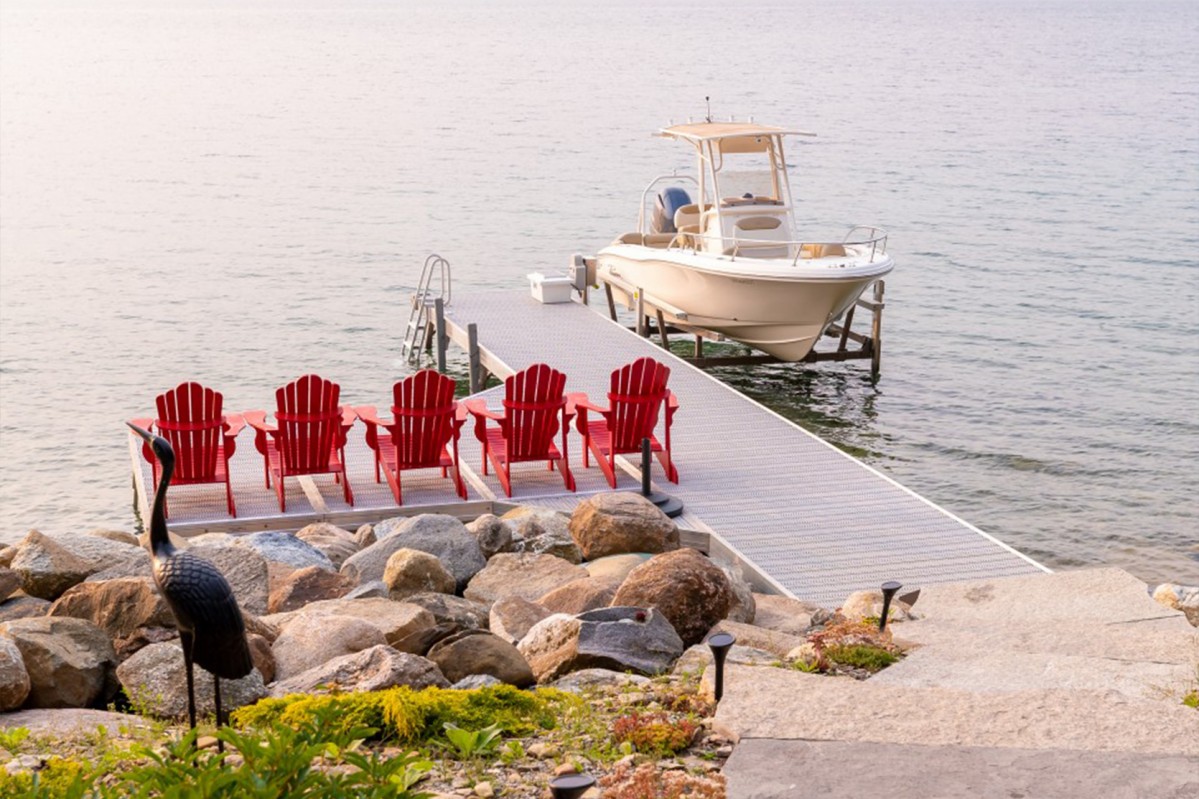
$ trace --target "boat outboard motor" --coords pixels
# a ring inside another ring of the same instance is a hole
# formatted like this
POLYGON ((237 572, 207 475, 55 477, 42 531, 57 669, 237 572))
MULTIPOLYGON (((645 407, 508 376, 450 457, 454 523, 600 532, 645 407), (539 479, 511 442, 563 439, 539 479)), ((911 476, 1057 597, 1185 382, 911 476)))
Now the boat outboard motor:
POLYGON ((690 204, 691 200, 688 194, 684 189, 677 187, 668 187, 657 195, 651 226, 653 233, 677 233, 674 221, 675 212, 681 207, 690 204))

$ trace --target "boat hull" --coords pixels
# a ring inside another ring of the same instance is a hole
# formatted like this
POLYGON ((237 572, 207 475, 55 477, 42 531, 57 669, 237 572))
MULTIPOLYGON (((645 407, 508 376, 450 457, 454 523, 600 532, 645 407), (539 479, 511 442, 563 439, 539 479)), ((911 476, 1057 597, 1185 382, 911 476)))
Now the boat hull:
POLYGON ((650 301, 657 298, 687 313, 684 323, 712 330, 788 362, 804 359, 831 323, 847 310, 870 284, 892 270, 893 263, 889 256, 881 256, 868 263, 855 263, 842 258, 839 263, 793 265, 790 261, 777 262, 697 256, 687 251, 664 250, 636 245, 616 244, 600 251, 597 258, 598 275, 645 292, 650 301))

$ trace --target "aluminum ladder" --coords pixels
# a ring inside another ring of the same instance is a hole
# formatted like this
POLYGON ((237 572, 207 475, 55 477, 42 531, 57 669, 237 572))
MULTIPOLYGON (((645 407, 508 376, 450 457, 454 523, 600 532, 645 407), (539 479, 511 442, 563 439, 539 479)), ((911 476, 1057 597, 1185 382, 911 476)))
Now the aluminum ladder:
POLYGON ((415 364, 419 359, 421 350, 427 349, 432 342, 435 329, 435 323, 433 317, 437 300, 442 300, 444 306, 449 306, 452 296, 450 263, 440 255, 432 254, 427 257, 423 267, 417 289, 411 296, 411 310, 401 350, 401 358, 406 360, 408 364, 415 364), (435 276, 439 287, 435 293, 433 286, 435 276))

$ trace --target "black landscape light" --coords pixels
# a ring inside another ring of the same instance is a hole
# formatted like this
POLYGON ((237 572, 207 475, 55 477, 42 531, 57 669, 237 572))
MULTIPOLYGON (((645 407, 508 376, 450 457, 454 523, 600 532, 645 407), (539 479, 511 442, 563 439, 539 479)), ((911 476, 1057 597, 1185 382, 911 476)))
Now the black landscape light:
POLYGON ((896 581, 889 581, 882 584, 881 589, 883 596, 883 604, 881 616, 879 622, 879 633, 885 630, 888 618, 890 605, 896 592, 902 588, 902 584, 896 581))
POLYGON ((714 693, 716 702, 721 700, 723 693, 723 681, 725 660, 729 650, 736 640, 732 634, 722 632, 711 636, 707 642, 713 654, 715 663, 715 689, 714 693))
POLYGON ((576 773, 557 777, 550 782, 550 789, 554 799, 578 799, 589 789, 596 784, 595 778, 587 774, 580 774, 576 773))
POLYGON ((650 481, 651 453, 651 440, 646 436, 642 441, 641 474, 642 485, 641 490, 642 496, 654 504, 670 518, 675 518, 683 513, 683 503, 675 497, 661 492, 655 492, 651 490, 650 481))

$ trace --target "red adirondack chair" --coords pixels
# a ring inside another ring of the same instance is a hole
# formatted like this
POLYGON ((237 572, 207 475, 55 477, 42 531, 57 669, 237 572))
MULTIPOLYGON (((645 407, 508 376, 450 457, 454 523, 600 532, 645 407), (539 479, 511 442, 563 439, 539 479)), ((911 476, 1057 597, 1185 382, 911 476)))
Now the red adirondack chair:
POLYGON ((578 414, 576 424, 584 439, 583 460, 585 468, 589 466, 589 452, 593 453, 610 485, 616 488, 615 459, 617 454, 641 453, 643 438, 650 438, 652 452, 656 454, 671 482, 678 483, 678 473, 672 461, 670 432, 673 416, 678 407, 677 397, 666 387, 671 369, 648 357, 643 357, 612 372, 608 397, 610 407, 606 408, 591 403, 585 394, 573 394, 569 396, 578 414), (665 407, 664 444, 654 434, 663 405, 665 407), (589 412, 598 413, 601 417, 588 416, 589 412))
POLYGON ((366 423, 366 441, 375 453, 376 482, 380 482, 380 471, 385 475, 398 505, 402 505, 401 473, 406 470, 430 468, 440 468, 444 478, 452 468, 456 493, 464 500, 468 496, 458 468, 458 443, 461 429, 466 420, 466 409, 454 401, 456 381, 433 370, 423 370, 393 385, 392 422, 380 420, 373 405, 354 408, 358 417, 366 423), (447 445, 453 449, 452 459, 447 445))
POLYGON ((257 410, 244 412, 245 421, 256 430, 255 445, 264 458, 264 474, 267 487, 274 483, 281 511, 286 512, 285 479, 294 476, 332 473, 342 485, 346 502, 352 506, 354 499, 346 472, 344 450, 348 432, 356 417, 354 409, 338 405, 340 386, 315 375, 306 375, 278 389, 276 395, 275 425, 267 424, 265 411, 257 410))
POLYGON ((546 460, 549 470, 558 465, 567 489, 574 492, 576 485, 568 465, 567 434, 573 411, 568 410, 564 391, 566 375, 544 364, 535 364, 506 379, 502 413, 489 411, 482 399, 467 400, 464 404, 476 420, 475 435, 483 446, 483 473, 487 474, 489 459, 494 467, 507 496, 511 496, 510 467, 512 463, 546 460), (554 444, 554 437, 561 429, 561 450, 554 444), (488 428, 487 420, 497 421, 498 427, 488 428))
MULTIPOLYGON (((186 382, 157 396, 156 405, 158 415, 157 419, 135 419, 132 423, 145 429, 151 429, 170 442, 177 459, 172 479, 172 486, 192 484, 225 483, 227 506, 230 516, 236 517, 236 508, 230 482, 229 460, 234 453, 236 436, 244 426, 243 418, 237 414, 222 415, 223 395, 196 382, 186 382)), ((161 478, 161 468, 148 443, 143 443, 142 454, 153 466, 153 482, 155 491, 161 478)))

